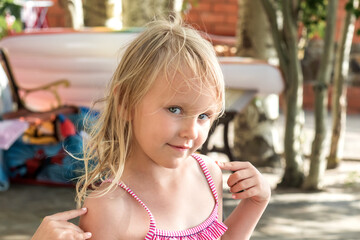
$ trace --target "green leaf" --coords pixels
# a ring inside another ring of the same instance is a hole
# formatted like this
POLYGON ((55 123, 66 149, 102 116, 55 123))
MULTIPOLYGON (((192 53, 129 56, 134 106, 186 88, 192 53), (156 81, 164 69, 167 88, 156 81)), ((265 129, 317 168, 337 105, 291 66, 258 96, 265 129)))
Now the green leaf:
POLYGON ((13 0, 0 0, 0 38, 1 38, 7 35, 9 31, 19 32, 22 30, 21 15, 21 6, 15 4, 13 0), (15 21, 9 30, 6 22, 6 14, 9 14, 15 17, 15 21))
POLYGON ((351 0, 350 0, 346 3, 345 8, 347 11, 352 11, 354 9, 353 5, 353 1, 351 0))
POLYGON ((354 9, 353 12, 356 18, 359 18, 360 16, 360 10, 358 9, 354 9))

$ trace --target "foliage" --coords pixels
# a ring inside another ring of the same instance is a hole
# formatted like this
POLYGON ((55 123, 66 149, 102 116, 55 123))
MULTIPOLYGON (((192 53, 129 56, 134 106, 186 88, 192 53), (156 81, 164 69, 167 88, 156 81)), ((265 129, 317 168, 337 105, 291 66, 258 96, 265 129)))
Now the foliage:
POLYGON ((358 8, 354 8, 354 0, 349 0, 345 7, 346 10, 352 12, 355 16, 358 19, 360 16, 360 9, 358 8))
POLYGON ((2 38, 7 35, 11 32, 20 32, 22 29, 22 24, 20 18, 21 6, 15 4, 13 0, 0 0, 0 38, 2 38))
MULTIPOLYGON (((359 19, 360 15, 360 10, 359 5, 356 9, 354 6, 354 0, 349 0, 346 5, 345 7, 346 11, 348 11, 349 13, 349 11, 353 13, 356 19, 359 19)), ((356 32, 357 35, 360 35, 360 30, 359 28, 356 32)))
POLYGON ((328 0, 304 0, 300 2, 301 19, 303 24, 306 29, 307 36, 308 40, 309 38, 318 37, 323 38, 324 36, 325 29, 326 25, 326 14, 327 10, 326 7, 328 3, 328 0))

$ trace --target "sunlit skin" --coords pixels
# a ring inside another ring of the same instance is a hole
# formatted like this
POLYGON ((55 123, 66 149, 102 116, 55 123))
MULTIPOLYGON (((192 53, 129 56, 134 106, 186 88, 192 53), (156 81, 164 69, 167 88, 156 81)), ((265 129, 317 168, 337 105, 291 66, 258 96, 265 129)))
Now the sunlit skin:
MULTIPOLYGON (((130 120, 133 125, 133 139, 132 152, 125 165, 122 181, 129 186, 146 205, 155 217, 158 229, 175 231, 188 229, 197 226, 206 220, 214 209, 215 201, 208 184, 196 160, 191 156, 205 141, 212 123, 219 111, 214 92, 204 90, 200 92, 193 86, 185 84, 181 75, 176 75, 169 86, 165 78, 158 78, 133 113, 130 120)), ((235 199, 243 199, 230 216, 226 219, 225 223, 229 228, 221 238, 222 240, 229 239, 249 239, 253 230, 268 202, 270 197, 270 189, 263 177, 251 164, 246 162, 224 163, 217 164, 206 156, 202 156, 214 181, 219 197, 219 205, 218 218, 222 222, 222 176, 221 169, 234 171, 227 182, 235 199)), ((117 188, 102 197, 88 197, 83 205, 89 209, 88 213, 80 219, 80 227, 85 231, 90 231, 93 239, 112 239, 116 240, 129 239, 144 239, 149 229, 149 218, 143 207, 121 188, 117 188)), ((100 190, 107 185, 103 184, 100 190)))
MULTIPOLYGON (((213 120, 218 109, 214 103, 215 93, 208 90, 204 89, 205 93, 201 93, 195 86, 188 86, 183 79, 183 75, 177 74, 175 78, 170 82, 163 78, 158 78, 153 86, 143 99, 135 112, 134 112, 132 121, 134 133, 133 153, 128 161, 130 165, 141 161, 143 167, 144 161, 150 161, 151 164, 156 164, 161 167, 170 168, 176 168, 202 145, 206 139, 213 120)), ((199 84, 197 79, 192 84, 199 84)))
MULTIPOLYGON (((219 107, 215 100, 216 93, 205 89, 201 92, 193 86, 185 84, 182 75, 178 74, 171 82, 171 86, 165 78, 159 77, 142 100, 131 118, 134 135, 133 138, 132 153, 127 160, 122 178, 123 182, 128 185, 149 208, 154 216, 159 229, 172 230, 184 230, 197 226, 207 219, 215 207, 215 201, 208 184, 196 160, 191 156, 205 141, 212 123, 216 116, 219 107)), ((93 235, 92 239, 144 239, 149 227, 149 220, 144 209, 130 196, 121 189, 117 188, 106 196, 99 198, 87 198, 84 206, 88 207, 89 211, 86 217, 82 218, 80 226, 84 229, 90 229, 93 235)), ((221 193, 221 172, 214 162, 203 156, 216 183, 217 191, 221 193)), ((220 220, 223 212, 219 210, 220 220)), ((220 200, 220 210, 222 205, 220 200)))
MULTIPOLYGON (((114 175, 109 178, 127 185, 143 202, 143 206, 123 188, 105 181, 87 196, 81 191, 77 192, 81 200, 85 198, 83 206, 87 211, 77 212, 69 217, 67 213, 47 217, 40 226, 34 240, 50 239, 41 237, 48 235, 53 239, 87 239, 91 235, 91 240, 143 240, 149 232, 150 218, 144 206, 148 207, 155 219, 157 230, 180 231, 195 227, 207 220, 213 211, 217 210, 218 221, 222 221, 222 170, 233 171, 227 182, 234 199, 242 199, 238 205, 224 222, 229 229, 221 236, 221 240, 244 240, 249 239, 270 199, 270 187, 258 170, 249 162, 228 162, 218 163, 206 156, 200 155, 214 183, 219 200, 217 209, 215 199, 204 173, 192 155, 205 141, 211 126, 222 106, 219 94, 223 91, 223 81, 213 48, 199 36, 191 31, 168 24, 163 27, 159 21, 147 32, 130 46, 127 62, 131 65, 120 65, 114 78, 115 82, 109 99, 108 106, 95 128, 89 143, 94 145, 89 150, 90 155, 84 159, 92 162, 93 157, 99 160, 100 167, 86 173, 78 184, 84 184, 82 190, 86 190, 100 179, 107 170, 114 175), (172 64, 173 57, 166 55, 155 61, 171 61, 158 63, 169 71, 168 65, 176 68, 180 72, 167 72, 169 79, 161 75, 151 83, 146 74, 159 64, 142 64, 154 54, 168 49, 175 55, 174 59, 184 60, 188 64, 172 64), (132 104, 117 104, 116 96, 118 83, 126 90, 124 98, 142 97, 133 109, 132 104), (81 215, 78 229, 68 223, 68 219, 81 215), (147 49, 143 61, 138 62, 137 54, 147 49), (198 73, 193 75, 186 66, 197 67, 198 73), (121 78, 123 71, 125 75, 134 76, 130 82, 122 83, 129 78, 121 78), (108 135, 121 135, 104 144, 108 135), (197 75, 212 76, 217 79, 199 79, 197 75), (149 87, 144 97, 138 94, 149 87), (130 143, 125 138, 128 132, 130 137, 130 143), (140 83, 139 87, 126 85, 140 83), (167 32, 166 36, 158 27, 167 32), (158 47, 152 50, 154 43, 158 47), (139 90, 140 85, 147 86, 139 90), (117 133, 108 132, 114 129, 117 133), (99 152, 94 156, 92 151, 99 152), (127 114, 119 114, 126 110, 127 114), (113 111, 117 108, 122 111, 113 111), (158 40, 152 39, 159 36, 158 40), (61 232, 56 230, 63 228, 61 232)), ((206 238, 213 239, 205 228, 200 234, 206 234, 206 238)))
MULTIPOLYGON (((126 164, 124 174, 122 178, 125 183, 139 182, 135 176, 142 181, 154 182, 151 187, 161 196, 162 190, 167 201, 159 200, 147 203, 157 220, 159 227, 163 224, 169 228, 169 219, 179 219, 178 217, 170 218, 162 213, 156 214, 159 207, 168 209, 168 214, 174 211, 174 216, 179 214, 171 209, 175 205, 183 211, 189 212, 188 221, 182 220, 173 223, 173 230, 186 229, 198 225, 209 216, 214 206, 214 201, 206 181, 201 172, 193 173, 194 165, 199 171, 197 162, 191 156, 206 140, 209 130, 218 110, 218 105, 214 105, 215 93, 207 91, 203 93, 194 88, 187 86, 179 73, 171 84, 164 78, 158 78, 149 92, 145 95, 133 116, 132 121, 134 133, 134 139, 132 153, 126 164), (203 192, 207 198, 197 202, 192 206, 200 206, 204 204, 202 209, 196 211, 202 212, 201 217, 192 216, 195 209, 189 206, 195 200, 189 196, 190 201, 184 206, 184 195, 188 195, 186 188, 180 195, 176 186, 183 188, 181 182, 186 180, 190 182, 195 181, 194 175, 199 180, 201 188, 194 190, 194 194, 198 191, 203 192), (173 190, 173 196, 169 196, 173 190), (178 196, 175 200, 174 196, 178 196), (181 199, 183 203, 179 203, 181 199)), ((145 191, 139 190, 140 196, 145 191)))
MULTIPOLYGON (((132 121, 134 133, 132 153, 126 163, 124 172, 121 180, 131 188, 150 209, 156 220, 158 229, 175 231, 187 229, 197 226, 206 220, 214 209, 215 201, 208 184, 198 164, 190 155, 206 140, 208 132, 218 110, 215 99, 215 93, 209 92, 201 92, 184 84, 180 77, 174 79, 170 87, 164 78, 158 78, 129 120, 132 121)), ((66 228, 66 232, 73 235, 84 234, 77 238, 72 239, 87 239, 90 235, 93 240, 103 239, 112 240, 143 240, 149 230, 149 217, 143 207, 121 188, 118 187, 101 197, 96 196, 96 191, 86 199, 84 205, 88 210, 86 215, 81 216, 79 229, 71 228, 66 220, 72 217, 59 215, 59 219, 50 217, 39 226, 39 232, 32 240, 43 240, 44 233, 55 234, 57 229, 66 228)), ((234 199, 243 199, 226 220, 225 223, 228 229, 220 239, 225 240, 244 240, 249 239, 270 198, 270 187, 264 178, 254 166, 247 162, 237 162, 217 163, 205 156, 202 156, 214 181, 219 198, 218 220, 222 222, 222 174, 220 169, 233 171, 227 182, 234 199)), ((63 231, 55 239, 71 239, 62 235, 63 231)), ((108 185, 104 183, 99 190, 103 189, 108 185)))
MULTIPOLYGON (((178 75, 169 86, 165 78, 158 78, 132 115, 131 119, 134 133, 133 138, 132 153, 126 163, 124 172, 121 180, 130 187, 147 206, 155 217, 158 229, 175 231, 188 229, 197 226, 206 220, 214 209, 215 201, 207 182, 197 162, 191 156, 205 141, 212 123, 219 109, 215 102, 215 93, 209 91, 199 92, 196 88, 188 87, 178 75)), ((247 162, 217 163, 205 156, 202 156, 214 181, 219 198, 218 218, 222 222, 222 174, 220 169, 233 171, 227 182, 234 199, 243 199, 226 220, 225 224, 229 228, 221 238, 222 240, 249 239, 270 198, 270 187, 264 178, 254 166, 247 162)), ((80 218, 80 226, 81 230, 68 228, 74 234, 83 233, 92 234, 91 239, 124 240, 143 240, 149 230, 149 217, 143 207, 121 188, 118 187, 101 197, 96 196, 96 191, 86 199, 84 205, 88 210, 87 214, 80 218)), ((45 222, 39 228, 50 232, 51 226, 45 222)), ((54 220, 54 224, 66 224, 66 220, 54 220)), ((103 189, 108 185, 104 182, 99 190, 103 189)), ((40 234, 34 240, 43 239, 40 234)), ((86 239, 86 235, 78 239, 86 239)))

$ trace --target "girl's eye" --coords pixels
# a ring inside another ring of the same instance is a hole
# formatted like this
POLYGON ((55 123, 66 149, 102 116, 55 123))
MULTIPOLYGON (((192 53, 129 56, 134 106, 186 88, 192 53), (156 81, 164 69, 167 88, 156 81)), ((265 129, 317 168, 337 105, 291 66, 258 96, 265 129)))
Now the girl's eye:
POLYGON ((181 109, 178 107, 169 107, 168 110, 172 113, 176 114, 180 114, 181 113, 181 109))
POLYGON ((210 119, 210 116, 207 114, 200 114, 199 117, 200 120, 206 120, 210 119))

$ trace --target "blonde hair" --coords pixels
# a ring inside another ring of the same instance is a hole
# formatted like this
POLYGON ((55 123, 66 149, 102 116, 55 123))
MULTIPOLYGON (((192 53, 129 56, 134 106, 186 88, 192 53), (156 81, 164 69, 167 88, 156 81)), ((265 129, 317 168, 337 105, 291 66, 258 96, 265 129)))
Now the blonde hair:
MULTIPOLYGON (((219 116, 224 108, 224 83, 222 73, 212 45, 195 30, 184 25, 180 20, 175 18, 171 21, 163 20, 156 20, 148 24, 144 31, 128 46, 116 70, 108 87, 108 95, 103 99, 104 109, 92 127, 89 139, 84 146, 84 153, 85 173, 79 180, 76 187, 78 205, 80 205, 88 193, 89 189, 97 189, 99 183, 108 178, 113 178, 112 183, 100 194, 105 194, 120 181, 124 168, 125 162, 131 152, 131 143, 133 135, 132 124, 129 120, 132 113, 145 95, 149 90, 158 76, 166 76, 170 81, 175 74, 190 70, 191 75, 202 81, 196 81, 196 84, 201 83, 202 87, 197 89, 211 89, 216 95, 219 116)), ((189 86, 194 78, 184 78, 184 81, 189 81, 189 86)))

